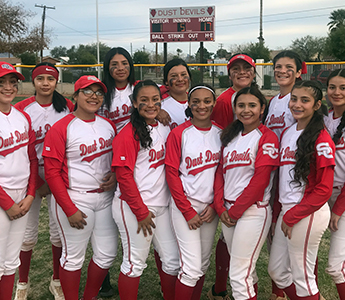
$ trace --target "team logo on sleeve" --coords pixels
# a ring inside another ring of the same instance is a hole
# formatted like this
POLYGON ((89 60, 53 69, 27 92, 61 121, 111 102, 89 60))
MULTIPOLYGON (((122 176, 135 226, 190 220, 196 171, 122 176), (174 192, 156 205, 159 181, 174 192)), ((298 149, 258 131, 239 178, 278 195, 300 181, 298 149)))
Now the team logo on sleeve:
POLYGON ((320 156, 322 155, 329 159, 333 158, 332 148, 330 147, 328 142, 325 142, 317 144, 316 148, 318 156, 320 156))
POLYGON ((263 154, 268 154, 272 159, 276 159, 277 158, 279 153, 277 147, 276 149, 274 143, 266 143, 264 144, 263 145, 263 154))

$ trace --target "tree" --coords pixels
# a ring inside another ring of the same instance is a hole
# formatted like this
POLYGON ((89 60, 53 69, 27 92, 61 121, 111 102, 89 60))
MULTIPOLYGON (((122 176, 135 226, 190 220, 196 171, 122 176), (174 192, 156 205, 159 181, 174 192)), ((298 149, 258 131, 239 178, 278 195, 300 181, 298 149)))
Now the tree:
POLYGON ((324 53, 326 42, 326 38, 324 37, 313 37, 309 35, 306 36, 292 41, 291 50, 292 50, 298 53, 304 61, 321 61, 322 55, 324 53))
POLYGON ((143 50, 137 50, 133 55, 133 62, 136 64, 149 64, 150 62, 150 54, 147 52, 143 50))
POLYGON ((345 58, 345 26, 341 26, 331 31, 330 31, 328 36, 327 43, 327 53, 344 62, 345 58))
POLYGON ((238 53, 244 53, 248 55, 254 59, 254 60, 259 59, 264 59, 265 62, 270 61, 270 52, 269 48, 265 46, 264 42, 258 42, 254 43, 249 43, 237 45, 237 44, 231 46, 230 49, 231 53, 235 54, 238 53))
POLYGON ((179 58, 180 56, 181 55, 183 51, 179 48, 176 49, 177 55, 179 58))
MULTIPOLYGON (((29 23, 34 14, 31 12, 24 9, 22 5, 15 5, 5 0, 0 0, 0 52, 5 52, 17 55, 26 51, 33 52, 40 50, 42 46, 40 26, 29 27, 29 23)), ((45 39, 43 42, 43 47, 47 47, 50 41, 49 33, 45 35, 45 39)))
POLYGON ((59 47, 55 47, 51 50, 50 51, 50 55, 54 58, 58 58, 62 57, 67 56, 67 48, 63 46, 57 46, 59 47))
POLYGON ((327 25, 329 26, 329 30, 331 31, 336 29, 340 27, 341 26, 345 26, 345 9, 339 9, 331 12, 331 14, 329 18, 331 20, 327 25))
POLYGON ((203 61, 201 61, 200 56, 200 46, 195 55, 195 57, 196 62, 204 63, 208 63, 207 62, 208 59, 212 59, 212 56, 215 54, 207 51, 209 50, 207 50, 204 46, 203 51, 203 61))
POLYGON ((37 55, 34 53, 28 52, 28 51, 19 55, 20 60, 21 58, 21 63, 25 65, 36 65, 37 61, 37 55))
POLYGON ((221 48, 222 49, 218 49, 215 55, 215 58, 224 58, 229 59, 231 55, 231 52, 229 52, 225 49, 221 48))

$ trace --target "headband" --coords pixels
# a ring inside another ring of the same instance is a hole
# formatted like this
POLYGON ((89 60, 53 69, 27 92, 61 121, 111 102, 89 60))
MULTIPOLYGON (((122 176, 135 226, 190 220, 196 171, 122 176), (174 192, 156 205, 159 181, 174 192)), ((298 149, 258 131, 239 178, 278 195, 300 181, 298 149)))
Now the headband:
POLYGON ((38 75, 45 74, 52 75, 58 82, 59 73, 55 68, 48 65, 42 65, 36 68, 32 71, 32 80, 34 80, 38 75))
POLYGON ((210 88, 206 86, 203 86, 199 85, 201 86, 196 86, 191 89, 188 94, 191 95, 195 90, 200 89, 204 89, 208 90, 212 93, 215 98, 216 98, 215 92, 210 88))

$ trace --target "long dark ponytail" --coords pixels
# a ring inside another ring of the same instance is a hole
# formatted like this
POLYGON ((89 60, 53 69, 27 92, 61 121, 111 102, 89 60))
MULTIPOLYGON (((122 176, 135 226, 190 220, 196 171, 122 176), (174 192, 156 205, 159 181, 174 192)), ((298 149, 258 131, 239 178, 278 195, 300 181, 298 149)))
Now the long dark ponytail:
MULTIPOLYGON (((335 133, 332 138, 335 144, 337 144, 339 140, 342 135, 343 130, 345 126, 345 110, 342 115, 340 123, 337 128, 335 133)), ((334 77, 338 77, 337 76, 345 78, 345 69, 337 69, 330 73, 330 74, 328 78, 327 79, 327 89, 329 85, 329 81, 334 77)))
MULTIPOLYGON (((139 141, 142 147, 146 149, 151 147, 152 143, 152 139, 150 135, 151 130, 149 126, 146 122, 144 118, 140 115, 138 109, 133 106, 132 107, 132 112, 130 117, 130 121, 133 126, 134 130, 134 136, 135 140, 139 141)), ((140 90, 142 88, 146 86, 152 86, 156 88, 160 95, 160 90, 156 83, 151 80, 145 80, 143 81, 139 81, 136 85, 133 91, 133 102, 137 102, 137 97, 140 90)))
MULTIPOLYGON (((67 109, 67 101, 65 98, 65 97, 55 90, 54 90, 52 99, 52 103, 55 110, 60 113, 61 112, 67 109)), ((53 68, 59 73, 58 69, 51 63, 47 62, 44 62, 37 64, 32 71, 41 66, 49 66, 53 68)), ((36 91, 35 94, 36 96, 36 91)))
MULTIPOLYGON (((246 94, 250 94, 254 96, 259 100, 260 104, 261 107, 265 106, 265 110, 263 114, 263 116, 261 116, 261 121, 264 121, 266 117, 267 113, 267 101, 265 97, 260 91, 258 87, 255 83, 252 83, 251 86, 241 89, 236 95, 234 101, 234 106, 235 108, 239 96, 246 94)), ((243 123, 237 119, 232 123, 227 126, 223 131, 221 135, 221 140, 222 144, 224 147, 234 139, 244 128, 243 123)))
MULTIPOLYGON (((296 160, 296 163, 294 167, 294 178, 292 182, 296 183, 300 186, 302 185, 301 180, 302 180, 308 184, 308 177, 310 170, 311 165, 315 165, 316 158, 315 157, 315 144, 320 132, 324 129, 323 110, 322 103, 321 107, 315 111, 310 121, 303 131, 299 138, 297 140, 297 148, 295 156, 296 160)), ((308 89, 311 93, 314 99, 314 104, 322 100, 323 96, 322 89, 318 83, 314 81, 298 81, 293 88, 292 91, 295 89, 304 87, 308 89)))

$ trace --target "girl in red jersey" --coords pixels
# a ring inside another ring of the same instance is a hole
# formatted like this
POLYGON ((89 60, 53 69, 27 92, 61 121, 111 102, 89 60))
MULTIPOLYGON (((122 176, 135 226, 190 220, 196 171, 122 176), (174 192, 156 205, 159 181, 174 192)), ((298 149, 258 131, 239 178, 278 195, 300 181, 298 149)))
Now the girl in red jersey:
POLYGON ((222 229, 230 255, 230 266, 229 275, 234 299, 257 299, 257 278, 255 266, 271 224, 271 210, 269 202, 273 179, 273 172, 279 164, 278 139, 274 133, 261 123, 266 105, 266 99, 255 85, 243 89, 238 92, 234 100, 234 104, 237 120, 224 130, 221 137, 223 147, 222 156, 217 172, 215 182, 215 207, 222 221, 222 229))
POLYGON ((114 140, 112 168, 115 170, 119 185, 113 201, 113 215, 120 232, 123 248, 123 259, 118 284, 119 293, 122 300, 130 300, 137 299, 138 288, 141 274, 146 267, 146 262, 152 242, 162 261, 162 271, 159 272, 164 299, 174 299, 174 292, 176 277, 179 268, 178 253, 176 242, 170 223, 169 208, 170 192, 165 180, 165 167, 164 163, 166 139, 170 131, 169 127, 163 125, 155 120, 161 106, 160 90, 156 84, 150 80, 141 81, 135 86, 133 94, 133 110, 130 121, 114 140))
POLYGON ((330 218, 330 213, 327 201, 332 193, 335 160, 334 162, 335 148, 334 143, 325 128, 321 110, 323 94, 321 88, 315 81, 301 81, 296 84, 292 90, 289 105, 292 115, 297 122, 283 132, 281 139, 280 150, 279 193, 279 202, 281 209, 279 214, 279 205, 274 206, 273 220, 276 224, 272 244, 268 269, 271 277, 279 288, 284 290, 290 299, 307 299, 313 300, 323 299, 319 292, 315 278, 314 271, 319 244, 322 236, 328 225, 330 218))
MULTIPOLYGON (((218 124, 225 128, 234 121, 233 102, 237 92, 243 88, 250 86, 253 82, 255 77, 255 70, 256 66, 254 60, 249 56, 243 53, 237 53, 231 57, 227 65, 228 73, 232 86, 223 92, 217 99, 217 103, 210 118, 218 124)), ((230 299, 227 293, 227 281, 229 269, 229 264, 230 258, 223 235, 221 234, 216 247, 216 282, 208 292, 207 295, 210 300, 228 300, 230 299)))
POLYGON ((167 180, 172 196, 171 212, 173 228, 175 232, 180 253, 180 270, 175 289, 175 299, 200 299, 203 284, 208 266, 215 234, 218 222, 213 206, 213 185, 216 168, 219 161, 221 144, 220 139, 220 128, 209 119, 216 101, 214 90, 210 87, 205 85, 198 85, 190 90, 188 97, 189 113, 191 120, 184 123, 172 130, 167 141, 166 168, 167 180))
POLYGON ((52 212, 57 224, 62 245, 62 254, 60 260, 60 280, 65 299, 72 300, 79 299, 78 295, 81 270, 89 240, 91 240, 93 255, 88 268, 87 280, 83 296, 83 300, 90 300, 95 298, 106 275, 116 255, 117 247, 117 229, 111 214, 111 205, 115 184, 115 174, 111 173, 112 141, 116 133, 115 125, 108 120, 95 114, 102 104, 106 87, 97 77, 85 75, 79 78, 75 84, 75 92, 73 96, 76 102, 74 112, 61 119, 52 126, 45 139, 43 153, 45 168, 45 177, 54 197, 52 197, 52 212), (103 182, 106 174, 108 181, 103 182))
POLYGON ((326 271, 333 279, 337 287, 340 300, 345 300, 345 282, 344 269, 345 263, 344 240, 345 224, 344 219, 345 205, 345 189, 344 185, 345 163, 345 69, 337 69, 330 74, 327 81, 327 95, 334 109, 329 112, 328 116, 324 118, 325 124, 331 135, 336 146, 335 159, 336 164, 334 177, 333 192, 329 202, 331 209, 332 209, 330 222, 331 236, 328 267, 326 271))
POLYGON ((70 100, 65 98, 56 91, 59 73, 56 67, 52 63, 44 62, 36 65, 32 72, 32 79, 35 90, 35 95, 22 101, 17 103, 15 107, 29 114, 32 120, 32 125, 36 135, 35 147, 39 162, 39 174, 36 195, 30 210, 23 243, 20 255, 21 263, 19 270, 19 276, 16 293, 15 300, 26 299, 29 291, 29 273, 32 251, 38 239, 38 230, 39 214, 42 198, 46 197, 48 205, 50 234, 50 240, 52 244, 53 268, 53 274, 50 281, 49 289, 54 296, 56 300, 64 300, 59 277, 59 260, 61 256, 62 247, 56 224, 53 219, 51 213, 51 194, 48 185, 44 179, 44 167, 42 154, 44 138, 50 128, 54 123, 73 111, 74 105, 70 100))
POLYGON ((13 66, 5 62, 0 62, 0 224, 1 228, 0 233, 0 300, 11 300, 16 268, 20 265, 19 255, 21 246, 23 242, 25 230, 28 218, 28 212, 35 197, 36 181, 38 174, 38 162, 35 149, 35 134, 32 128, 30 117, 25 113, 11 106, 11 102, 15 97, 18 91, 18 79, 24 80, 24 76, 16 71, 13 66))

